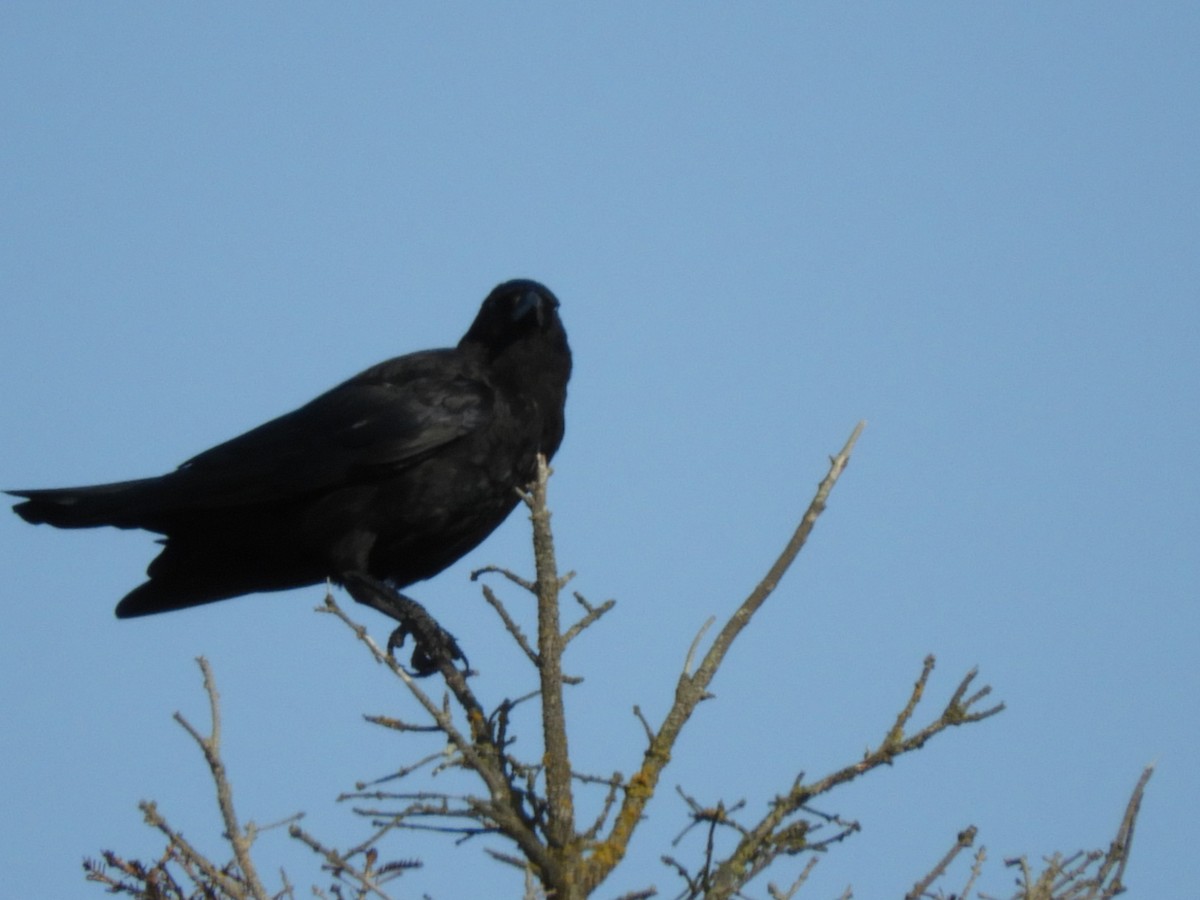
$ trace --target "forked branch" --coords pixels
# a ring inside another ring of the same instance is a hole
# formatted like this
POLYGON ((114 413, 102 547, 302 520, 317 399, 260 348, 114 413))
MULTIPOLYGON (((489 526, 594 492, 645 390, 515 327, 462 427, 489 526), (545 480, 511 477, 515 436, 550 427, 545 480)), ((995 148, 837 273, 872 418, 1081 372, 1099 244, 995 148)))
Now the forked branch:
POLYGON ((631 837, 642 817, 645 805, 653 795, 680 732, 706 694, 707 689, 733 642, 777 586, 804 546, 836 483, 848 464, 855 445, 866 424, 860 421, 840 452, 831 458, 830 468, 789 541, 764 577, 729 618, 694 672, 683 671, 677 682, 674 702, 660 726, 651 738, 638 771, 631 777, 625 797, 608 838, 595 848, 586 862, 583 884, 589 890, 602 882, 623 857, 631 837))

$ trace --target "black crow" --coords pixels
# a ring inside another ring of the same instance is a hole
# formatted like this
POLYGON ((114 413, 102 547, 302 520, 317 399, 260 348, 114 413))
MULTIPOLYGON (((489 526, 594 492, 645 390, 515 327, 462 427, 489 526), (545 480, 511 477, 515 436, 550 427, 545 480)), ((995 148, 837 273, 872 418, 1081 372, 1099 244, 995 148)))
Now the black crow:
POLYGON ((330 579, 344 586, 355 599, 400 620, 393 642, 415 633, 414 667, 427 674, 439 653, 463 659, 453 641, 398 590, 439 573, 478 545, 505 519, 518 502, 517 489, 533 480, 538 453, 551 458, 563 439, 565 397, 572 359, 554 295, 537 281, 512 280, 493 289, 458 347, 413 353, 378 364, 297 409, 204 452, 161 477, 76 488, 10 491, 25 500, 13 508, 24 520, 72 529, 107 525, 162 534, 163 549, 147 568, 149 579, 118 602, 116 616, 126 618, 173 610, 257 592, 297 588, 330 579))

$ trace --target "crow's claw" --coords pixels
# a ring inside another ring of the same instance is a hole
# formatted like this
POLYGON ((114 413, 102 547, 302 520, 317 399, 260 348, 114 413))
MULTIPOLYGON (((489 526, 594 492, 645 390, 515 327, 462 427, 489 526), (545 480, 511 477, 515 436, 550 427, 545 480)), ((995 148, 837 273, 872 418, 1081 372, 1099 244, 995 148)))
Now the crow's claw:
POLYGON ((389 655, 394 656, 396 650, 402 646, 409 635, 413 636, 414 644, 410 660, 413 676, 426 677, 438 671, 440 659, 452 665, 461 660, 465 668, 469 668, 469 664, 453 636, 422 610, 424 621, 419 621, 420 616, 401 624, 395 628, 389 637, 387 648, 389 655))

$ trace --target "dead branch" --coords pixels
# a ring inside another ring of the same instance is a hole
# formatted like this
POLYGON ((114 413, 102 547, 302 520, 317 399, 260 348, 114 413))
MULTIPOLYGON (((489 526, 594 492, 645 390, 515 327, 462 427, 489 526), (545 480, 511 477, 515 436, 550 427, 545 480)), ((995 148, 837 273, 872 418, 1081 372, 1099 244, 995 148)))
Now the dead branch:
POLYGON ((642 818, 645 805, 653 795, 679 734, 697 706, 707 694, 707 688, 733 642, 776 587, 805 544, 837 481, 848 464, 853 449, 866 424, 860 421, 840 452, 832 458, 830 468, 790 540, 765 576, 729 618, 694 673, 683 672, 677 681, 674 703, 649 743, 638 771, 630 778, 629 787, 608 838, 595 848, 586 861, 582 881, 588 891, 601 883, 623 857, 633 833, 642 818))
POLYGON ((201 748, 215 784, 219 807, 226 830, 225 834, 230 843, 250 895, 257 900, 268 900, 269 895, 259 878, 250 853, 256 830, 252 824, 244 829, 239 823, 233 806, 232 791, 220 752, 221 727, 219 698, 210 666, 206 658, 202 656, 196 660, 203 674, 204 689, 209 699, 210 707, 211 731, 208 737, 203 736, 177 711, 173 717, 193 738, 201 748))

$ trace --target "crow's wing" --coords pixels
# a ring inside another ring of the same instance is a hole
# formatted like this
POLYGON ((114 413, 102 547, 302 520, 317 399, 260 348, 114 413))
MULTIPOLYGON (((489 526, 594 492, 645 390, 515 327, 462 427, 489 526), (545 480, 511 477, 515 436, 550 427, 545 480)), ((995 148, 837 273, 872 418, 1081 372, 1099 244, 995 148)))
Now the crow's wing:
POLYGON ((27 499, 14 509, 29 522, 47 522, 58 527, 93 527, 104 525, 166 532, 190 512, 243 508, 300 500, 340 486, 368 483, 393 476, 459 439, 488 426, 493 419, 496 399, 484 369, 469 351, 461 349, 414 353, 379 364, 295 410, 202 453, 166 475, 126 482, 59 489, 8 492, 27 499))
POLYGON ((304 496, 334 487, 386 478, 488 424, 493 414, 495 395, 478 370, 465 363, 459 350, 416 353, 383 363, 330 390, 302 407, 191 458, 163 480, 165 507, 210 508, 249 505, 304 496))

